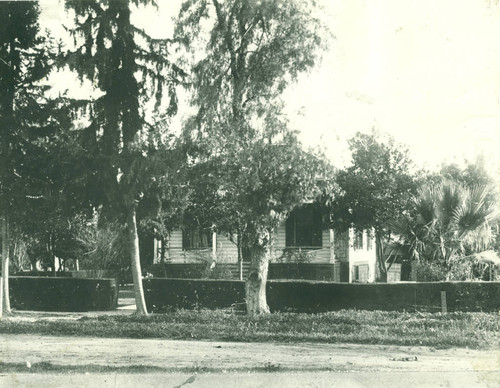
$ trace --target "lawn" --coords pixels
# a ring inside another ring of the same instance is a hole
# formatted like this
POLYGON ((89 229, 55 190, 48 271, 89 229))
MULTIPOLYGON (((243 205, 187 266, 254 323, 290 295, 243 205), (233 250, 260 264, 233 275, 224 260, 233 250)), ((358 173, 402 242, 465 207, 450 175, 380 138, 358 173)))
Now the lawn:
POLYGON ((92 317, 83 317, 77 320, 51 320, 39 319, 34 322, 7 318, 0 321, 0 333, 23 334, 59 335, 134 338, 143 338, 251 342, 313 342, 419 346, 488 348, 500 346, 500 315, 492 313, 418 313, 347 310, 317 314, 277 313, 250 318, 240 313, 222 310, 181 311, 162 314, 154 314, 146 317, 135 315, 104 315, 92 317))

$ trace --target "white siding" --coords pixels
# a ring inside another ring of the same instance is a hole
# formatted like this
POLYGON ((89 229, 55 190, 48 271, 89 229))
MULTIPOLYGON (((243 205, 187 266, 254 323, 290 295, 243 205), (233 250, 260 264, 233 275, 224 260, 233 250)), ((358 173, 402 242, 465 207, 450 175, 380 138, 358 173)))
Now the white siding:
MULTIPOLYGON (((312 254, 312 258, 311 262, 316 263, 328 263, 333 262, 331 257, 331 253, 330 230, 323 230, 322 235, 322 249, 312 250, 308 251, 312 254)), ((275 241, 273 257, 275 259, 279 258, 283 253, 283 251, 286 247, 286 231, 285 224, 283 224, 278 227, 274 237, 275 237, 275 241)))
POLYGON ((217 234, 217 258, 218 262, 236 263, 238 260, 238 254, 237 245, 231 241, 228 237, 222 234, 217 234))
MULTIPOLYGON (((193 250, 182 250, 182 230, 179 229, 172 232, 169 239, 166 252, 167 252, 166 257, 173 263, 182 263, 195 262, 203 260, 212 260, 212 248, 193 250)), ((219 234, 216 236, 217 256, 217 260, 220 262, 237 262, 237 247, 224 235, 219 234)))
POLYGON ((349 265, 350 277, 349 281, 352 282, 352 277, 354 270, 354 265, 368 265, 369 270, 368 281, 373 283, 375 280, 375 272, 376 258, 375 241, 373 241, 371 249, 368 249, 367 242, 367 233, 366 229, 363 233, 363 249, 355 249, 353 244, 354 240, 354 230, 350 228, 349 233, 349 265))

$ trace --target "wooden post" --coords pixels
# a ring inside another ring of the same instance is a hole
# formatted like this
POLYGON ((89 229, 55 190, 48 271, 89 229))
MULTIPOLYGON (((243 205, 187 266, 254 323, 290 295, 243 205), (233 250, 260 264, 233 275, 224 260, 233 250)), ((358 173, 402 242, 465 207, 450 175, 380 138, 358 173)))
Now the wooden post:
POLYGON ((441 309, 442 313, 447 313, 447 306, 446 295, 446 291, 441 291, 441 309))

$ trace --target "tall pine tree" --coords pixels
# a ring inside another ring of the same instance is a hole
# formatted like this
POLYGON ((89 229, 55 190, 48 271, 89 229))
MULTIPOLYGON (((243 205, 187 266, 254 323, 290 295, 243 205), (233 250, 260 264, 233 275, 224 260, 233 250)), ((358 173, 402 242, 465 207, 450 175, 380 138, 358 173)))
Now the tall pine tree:
POLYGON ((147 314, 142 283, 136 215, 136 207, 152 168, 150 154, 161 141, 161 136, 156 136, 159 127, 147 122, 146 102, 156 99, 156 108, 160 108, 163 91, 168 91, 169 103, 165 112, 167 116, 175 113, 177 101, 175 95, 176 78, 181 72, 168 61, 168 41, 151 38, 148 34, 131 23, 132 7, 157 5, 151 0, 119 0, 109 1, 87 0, 65 0, 66 9, 73 12, 75 25, 71 32, 75 40, 76 49, 66 55, 66 62, 80 77, 89 79, 102 92, 101 96, 90 103, 89 126, 84 129, 88 150, 95 156, 92 168, 96 174, 93 178, 95 191, 94 195, 95 205, 103 205, 108 215, 124 221, 128 227, 129 245, 137 311, 141 314, 147 314))
POLYGON ((40 36, 38 21, 40 11, 37 1, 23 2, 10 1, 0 3, 0 91, 0 160, 0 210, 2 217, 2 266, 4 311, 10 312, 8 274, 9 276, 9 219, 17 200, 26 194, 20 191, 24 185, 18 185, 19 175, 16 170, 16 164, 21 163, 26 153, 26 145, 31 135, 39 136, 39 132, 43 130, 48 118, 44 109, 45 101, 43 97, 44 87, 40 86, 39 81, 45 78, 50 71, 50 56, 47 49, 46 40, 40 36))

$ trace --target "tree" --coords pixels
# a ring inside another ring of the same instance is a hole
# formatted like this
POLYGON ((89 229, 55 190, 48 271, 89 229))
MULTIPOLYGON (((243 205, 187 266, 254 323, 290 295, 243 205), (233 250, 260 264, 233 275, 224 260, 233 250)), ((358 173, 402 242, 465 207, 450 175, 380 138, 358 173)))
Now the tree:
POLYGON ((303 152, 295 136, 288 129, 282 110, 281 94, 300 73, 309 69, 317 62, 323 38, 328 38, 328 33, 318 16, 320 11, 311 4, 298 1, 263 1, 233 0, 222 2, 218 0, 188 1, 183 2, 177 23, 175 36, 189 49, 206 47, 205 52, 196 51, 189 60, 194 63, 191 82, 192 88, 192 103, 198 112, 187 121, 184 132, 187 144, 191 143, 195 162, 202 163, 212 171, 215 182, 214 198, 217 227, 237 238, 250 256, 250 271, 246 286, 247 311, 250 315, 268 312, 265 290, 273 231, 292 209, 308 197, 313 190, 316 159, 303 152))
POLYGON ((16 199, 25 198, 26 193, 19 182, 18 166, 26 157, 26 146, 32 136, 39 137, 50 125, 50 116, 44 108, 45 102, 43 95, 44 87, 38 82, 46 77, 50 70, 51 56, 48 41, 40 36, 38 23, 39 7, 37 2, 0 2, 0 88, 2 92, 0 96, 0 195, 2 219, 2 274, 3 280, 4 310, 10 312, 8 275, 9 271, 9 226, 16 199))
POLYGON ((73 10, 75 26, 71 32, 75 39, 76 49, 66 54, 64 62, 82 78, 88 77, 102 94, 90 103, 89 125, 81 131, 86 140, 88 152, 94 155, 94 161, 89 167, 95 175, 91 183, 94 189, 94 204, 104 206, 105 214, 126 223, 128 227, 128 239, 137 310, 141 314, 147 314, 142 283, 137 225, 136 208, 142 193, 162 163, 155 155, 157 150, 167 146, 162 130, 167 128, 157 123, 148 123, 146 102, 156 100, 155 117, 164 123, 176 112, 177 106, 175 87, 182 72, 168 60, 168 40, 152 39, 145 31, 133 26, 130 19, 132 6, 155 5, 153 0, 118 0, 109 2, 93 0, 65 0, 66 9, 73 10), (169 103, 163 112, 161 102, 165 90, 169 94, 169 103))
POLYGON ((399 237, 399 243, 410 251, 412 258, 432 264, 436 264, 442 268, 447 280, 451 279, 454 268, 462 258, 470 258, 489 249, 493 238, 492 223, 498 218, 498 203, 491 200, 491 187, 485 186, 475 186, 471 187, 449 180, 445 180, 436 184, 428 184, 420 189, 414 199, 415 212, 413 217, 407 220, 394 223, 392 227, 399 237))
POLYGON ((333 226, 338 229, 345 229, 353 226, 362 229, 374 229, 376 242, 376 281, 387 282, 387 270, 383 252, 383 243, 390 233, 389 222, 409 212, 411 208, 412 195, 416 190, 416 182, 410 171, 412 165, 405 147, 396 143, 391 136, 384 136, 375 131, 369 134, 358 133, 348 142, 352 153, 352 166, 338 172, 337 179, 341 194, 333 198, 331 202, 332 220, 333 226))
MULTIPOLYGON (((484 200, 490 203, 500 203, 500 193, 498 183, 496 179, 490 175, 486 168, 484 156, 480 155, 473 162, 469 161, 465 161, 465 166, 461 167, 455 163, 442 165, 438 173, 428 173, 425 177, 425 181, 429 184, 442 184, 443 182, 452 181, 464 187, 471 189, 478 187, 483 187, 487 188, 487 196, 484 200)), ((495 237, 494 250, 500 253, 500 219, 493 228, 495 237)))

